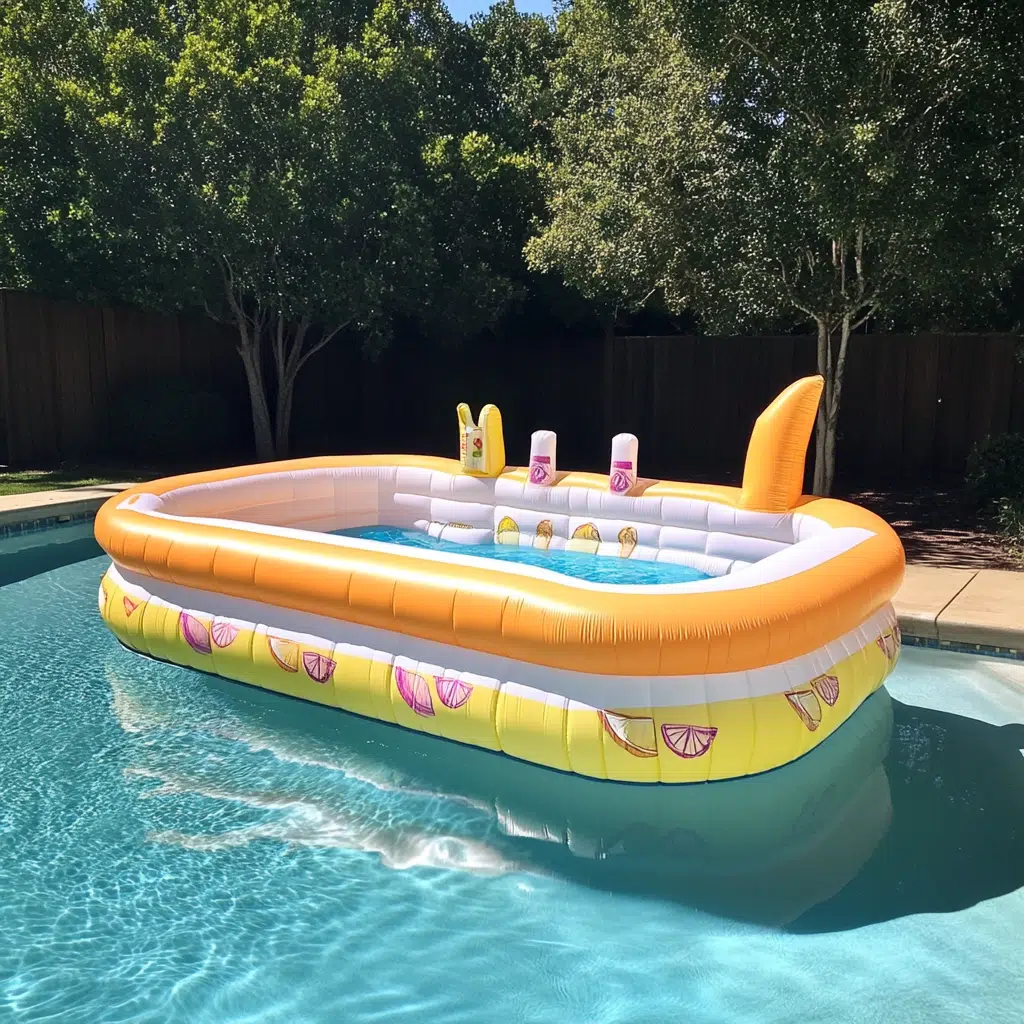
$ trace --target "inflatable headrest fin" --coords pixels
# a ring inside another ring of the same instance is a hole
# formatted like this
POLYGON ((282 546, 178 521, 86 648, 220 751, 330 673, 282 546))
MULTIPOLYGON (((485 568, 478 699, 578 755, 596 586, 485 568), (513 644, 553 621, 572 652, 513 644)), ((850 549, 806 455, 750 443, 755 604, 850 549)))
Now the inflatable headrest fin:
POLYGON ((460 430, 460 459, 464 472, 479 476, 496 477, 505 469, 505 453, 500 410, 492 404, 485 405, 481 411, 478 425, 474 423, 470 408, 467 403, 460 403, 457 407, 460 430))
POLYGON ((824 383, 820 374, 797 380, 781 393, 760 415, 755 423, 747 450, 739 508, 771 512, 786 512, 795 507, 802 494, 806 456, 824 383))

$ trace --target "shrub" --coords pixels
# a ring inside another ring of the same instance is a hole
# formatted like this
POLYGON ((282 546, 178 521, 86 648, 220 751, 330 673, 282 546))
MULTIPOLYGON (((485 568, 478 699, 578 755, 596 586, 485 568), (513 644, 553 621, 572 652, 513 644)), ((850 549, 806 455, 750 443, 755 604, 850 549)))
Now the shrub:
POLYGON ((990 506, 1004 499, 1024 499, 1024 435, 1012 433, 988 436, 974 446, 968 458, 966 482, 973 497, 980 504, 990 506))
POLYGON ((237 412, 223 395, 186 380, 171 379, 158 382, 145 381, 126 388, 113 402, 110 411, 110 441, 115 453, 137 459, 153 461, 216 457, 232 451, 237 445, 240 433, 237 412))
POLYGON ((997 517, 1001 529, 1008 542, 1009 547, 1013 555, 1019 559, 1024 558, 1024 499, 1018 498, 1004 498, 999 501, 997 517))

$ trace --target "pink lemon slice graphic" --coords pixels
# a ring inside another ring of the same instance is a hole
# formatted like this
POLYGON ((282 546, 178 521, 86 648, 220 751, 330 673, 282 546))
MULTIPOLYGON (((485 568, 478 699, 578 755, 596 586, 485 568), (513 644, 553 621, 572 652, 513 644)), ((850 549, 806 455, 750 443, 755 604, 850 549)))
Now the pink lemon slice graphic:
POLYGON ((208 629, 202 621, 183 610, 179 617, 182 635, 190 647, 197 653, 207 655, 211 653, 211 644, 208 629))
POLYGON ((598 711, 599 715, 606 731, 617 744, 633 756, 645 758, 658 756, 654 719, 644 716, 633 716, 607 711, 598 711))
POLYGON ((460 708, 467 702, 473 691, 473 686, 456 678, 443 676, 436 678, 436 689, 442 704, 446 707, 453 710, 460 708))
POLYGON ((684 724, 663 724, 661 728, 662 736, 666 744, 672 752, 685 759, 692 759, 702 756, 707 753, 717 735, 718 727, 703 726, 684 724))
POLYGON ((301 656, 304 669, 311 679, 320 684, 326 684, 333 673, 336 666, 335 660, 313 651, 304 651, 301 656))
POLYGON ((879 648, 890 662, 894 660, 898 652, 898 643, 892 630, 887 630, 877 637, 875 642, 879 648))
POLYGON ((280 668, 291 673, 297 672, 299 663, 299 645, 295 642, 268 634, 267 639, 270 652, 273 658, 280 668))
POLYGON ((210 631, 213 644, 220 648, 225 648, 231 645, 237 637, 239 632, 239 628, 232 623, 219 619, 214 618, 210 631))
POLYGON ((540 485, 546 483, 550 476, 550 470, 548 465, 536 461, 530 466, 529 476, 529 480, 531 484, 540 485))
POLYGON ((613 493, 621 494, 631 490, 632 482, 628 474, 620 470, 616 470, 611 477, 610 488, 613 493))
POLYGON ((435 713, 430 692, 429 684, 423 675, 395 666, 394 673, 396 686, 405 703, 417 714, 426 717, 432 717, 435 713))

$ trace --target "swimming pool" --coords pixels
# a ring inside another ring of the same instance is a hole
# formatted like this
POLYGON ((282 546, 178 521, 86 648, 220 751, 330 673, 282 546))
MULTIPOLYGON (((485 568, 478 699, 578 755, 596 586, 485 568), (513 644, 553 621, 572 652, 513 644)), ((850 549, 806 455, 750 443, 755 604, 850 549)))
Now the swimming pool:
POLYGON ((494 543, 467 545, 433 537, 421 530, 376 525, 335 531, 335 535, 445 552, 462 556, 474 556, 547 569, 573 578, 598 583, 625 585, 652 585, 691 582, 711 578, 708 574, 686 565, 662 561, 601 557, 590 553, 560 550, 542 550, 524 546, 512 546, 494 543))
POLYGON ((908 648, 892 678, 835 736, 802 760, 756 779, 671 790, 588 781, 140 658, 120 648, 95 614, 96 584, 107 563, 99 556, 30 576, 0 588, 0 707, 0 906, 0 1020, 79 1022, 562 1021, 804 1022, 1018 1020, 1024 987, 1017 954, 1024 916, 1024 667, 1018 664, 908 648), (709 791, 729 812, 712 821, 699 797, 709 791), (849 784, 846 758, 871 767, 849 784), (798 789, 803 799, 779 804, 778 794, 798 789))

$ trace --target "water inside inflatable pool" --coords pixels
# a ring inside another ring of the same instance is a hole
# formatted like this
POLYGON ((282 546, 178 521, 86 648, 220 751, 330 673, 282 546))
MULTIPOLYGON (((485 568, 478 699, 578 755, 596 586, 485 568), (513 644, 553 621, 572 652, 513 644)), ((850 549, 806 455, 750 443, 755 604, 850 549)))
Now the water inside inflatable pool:
POLYGON ((907 648, 889 685, 807 758, 756 779, 688 787, 638 787, 587 781, 139 657, 121 647, 96 614, 96 590, 108 559, 96 557, 54 569, 46 551, 34 563, 21 551, 0 589, 0 907, 0 1021, 130 1024, 457 1024, 612 1024, 655 1021, 718 1024, 1019 1021, 1024 992, 1019 952, 1024 919, 1024 665, 907 648))
POLYGON ((651 585, 692 582, 709 578, 706 574, 685 565, 566 551, 552 551, 498 544, 465 545, 434 538, 419 530, 377 525, 336 531, 336 535, 486 558, 543 568, 571 577, 592 582, 621 585, 651 585))

